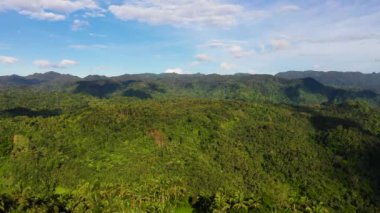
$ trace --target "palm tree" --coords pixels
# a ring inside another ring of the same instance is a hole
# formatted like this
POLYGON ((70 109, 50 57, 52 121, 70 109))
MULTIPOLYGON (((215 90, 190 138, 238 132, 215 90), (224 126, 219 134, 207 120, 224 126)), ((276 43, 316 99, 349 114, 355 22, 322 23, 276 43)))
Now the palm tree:
POLYGON ((240 212, 248 212, 248 206, 246 205, 244 193, 240 192, 236 193, 232 199, 233 203, 232 209, 237 211, 240 212))

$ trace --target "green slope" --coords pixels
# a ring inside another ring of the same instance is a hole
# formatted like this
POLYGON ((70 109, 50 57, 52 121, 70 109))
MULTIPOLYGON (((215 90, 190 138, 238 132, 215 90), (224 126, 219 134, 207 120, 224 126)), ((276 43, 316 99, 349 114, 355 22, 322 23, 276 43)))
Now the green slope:
POLYGON ((126 75, 114 77, 96 76, 90 76, 83 78, 51 72, 43 74, 36 74, 25 77, 14 76, 0 77, 0 88, 4 89, 25 87, 24 88, 42 91, 63 91, 76 94, 84 94, 99 98, 121 97, 125 97, 133 99, 160 99, 183 98, 204 98, 217 100, 221 99, 255 101, 267 101, 277 103, 300 104, 307 105, 311 104, 332 103, 341 103, 350 100, 363 100, 378 105, 380 104, 380 96, 374 92, 361 90, 355 91, 339 89, 330 86, 326 86, 311 78, 297 79, 288 80, 269 75, 252 75, 248 74, 220 75, 214 74, 208 75, 196 74, 188 75, 166 74, 146 74, 126 75))
POLYGON ((295 79, 312 78, 326 85, 331 86, 338 88, 348 89, 363 90, 370 90, 379 93, 380 91, 380 73, 371 73, 349 72, 343 72, 331 71, 327 72, 315 71, 290 71, 286 72, 283 72, 276 74, 277 77, 287 79, 295 79))
POLYGON ((364 102, 346 102, 342 104, 310 107, 247 101, 195 99, 190 98, 152 99, 145 100, 115 97, 108 99, 102 99, 76 94, 54 93, 27 93, 20 91, 2 92, 0 96, 0 207, 1 211, 32 212, 58 211, 65 212, 127 212, 136 211, 169 212, 193 210, 200 212, 225 211, 248 211, 266 212, 270 211, 339 212, 376 212, 380 210, 379 193, 380 119, 379 109, 364 102))

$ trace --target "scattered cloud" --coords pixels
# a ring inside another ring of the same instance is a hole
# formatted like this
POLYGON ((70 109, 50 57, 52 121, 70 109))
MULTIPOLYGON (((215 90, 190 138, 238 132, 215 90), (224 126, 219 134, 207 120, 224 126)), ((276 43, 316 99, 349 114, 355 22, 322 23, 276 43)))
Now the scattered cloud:
POLYGON ((64 67, 78 64, 78 62, 73 60, 63 59, 59 64, 59 66, 64 67))
POLYGON ((70 45, 69 48, 74 49, 80 50, 93 49, 105 49, 109 47, 107 45, 97 44, 89 45, 77 44, 75 45, 70 45))
POLYGON ((195 59, 199 62, 209 61, 210 59, 210 57, 206 54, 197 54, 195 57, 195 59))
POLYGON ((221 62, 223 63, 220 63, 220 68, 225 70, 229 70, 233 68, 233 65, 229 63, 225 62, 221 62))
POLYGON ((277 5, 268 7, 264 9, 260 9, 256 10, 253 9, 244 11, 244 12, 241 16, 243 20, 248 21, 249 24, 256 23, 269 19, 275 19, 279 17, 280 15, 281 17, 284 15, 297 12, 297 11, 301 11, 302 9, 300 6, 292 4, 287 4, 289 5, 283 5, 281 6, 277 5))
POLYGON ((72 24, 71 29, 74 31, 78 31, 83 29, 89 26, 89 22, 83 20, 75 19, 72 24))
POLYGON ((219 48, 224 50, 231 54, 233 58, 240 58, 254 54, 254 51, 252 50, 250 51, 242 49, 244 48, 241 46, 247 42, 242 41, 228 40, 212 40, 203 45, 200 47, 205 48, 217 49, 219 48))
POLYGON ((32 2, 29 0, 2 0, 0 3, 0 11, 15 11, 22 15, 28 16, 33 19, 56 21, 64 20, 68 14, 81 10, 92 11, 103 11, 98 5, 95 0, 33 0, 32 2))
POLYGON ((271 45, 274 50, 283 50, 288 49, 292 46, 290 42, 288 40, 284 39, 274 39, 270 41, 271 45))
POLYGON ((5 64, 13 64, 17 63, 18 59, 10 56, 0 56, 0 63, 5 64))
POLYGON ((100 8, 96 10, 92 10, 84 13, 83 17, 86 18, 92 18, 105 17, 106 10, 102 8, 100 8))
POLYGON ((333 36, 321 38, 311 39, 303 39, 302 41, 313 43, 333 43, 352 42, 357 41, 372 40, 376 40, 380 41, 380 34, 378 33, 368 33, 366 34, 353 34, 349 35, 333 36))
POLYGON ((65 16, 63 15, 50 12, 40 11, 29 11, 23 10, 18 13, 22 15, 28 16, 33 19, 42 20, 56 21, 60 21, 65 19, 65 16))
POLYGON ((241 46, 237 45, 231 45, 233 46, 229 47, 229 51, 233 57, 234 56, 236 58, 241 58, 252 54, 252 52, 243 50, 243 48, 241 46))
POLYGON ((180 74, 184 74, 184 71, 180 68, 168 68, 170 69, 166 69, 165 72, 166 73, 173 73, 180 74))
POLYGON ((196 66, 202 63, 203 62, 211 61, 211 58, 206 54, 198 54, 194 56, 195 60, 195 62, 194 60, 191 64, 191 66, 196 66))
POLYGON ((67 59, 63 59, 58 63, 53 63, 48 60, 38 60, 34 61, 34 64, 38 66, 39 68, 46 69, 63 69, 69 67, 67 66, 71 66, 79 64, 79 62, 72 60, 67 59))
POLYGON ((209 48, 228 48, 235 45, 239 45, 245 43, 244 41, 232 40, 210 40, 205 44, 200 47, 209 48))
POLYGON ((109 11, 115 15, 118 18, 125 21, 137 21, 155 25, 191 26, 198 26, 205 27, 203 26, 229 27, 237 24, 237 16, 243 12, 243 7, 237 4, 226 3, 216 0, 185 0, 181 1, 175 0, 168 0, 164 1, 160 0, 130 0, 121 5, 113 5, 109 6, 109 11))

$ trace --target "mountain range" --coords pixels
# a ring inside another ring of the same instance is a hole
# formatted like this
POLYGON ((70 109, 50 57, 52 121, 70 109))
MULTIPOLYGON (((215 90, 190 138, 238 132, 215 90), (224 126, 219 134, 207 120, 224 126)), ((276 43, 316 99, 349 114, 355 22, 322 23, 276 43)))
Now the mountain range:
POLYGON ((0 78, 0 212, 207 212, 380 212, 380 97, 374 90, 346 89, 323 84, 313 78, 285 79, 277 76, 240 74, 230 75, 215 75, 142 74, 111 77, 93 75, 82 78, 53 72, 22 77, 13 75, 0 78))
POLYGON ((378 74, 347 73, 341 72, 329 72, 325 73, 312 71, 304 72, 291 72, 280 73, 274 76, 270 75, 254 75, 241 73, 232 75, 205 74, 191 74, 185 75, 173 74, 129 74, 112 77, 93 75, 82 78, 76 76, 54 72, 38 73, 24 77, 15 75, 0 77, 0 88, 27 88, 48 91, 60 91, 84 94, 100 98, 106 98, 114 96, 142 99, 193 98, 230 99, 239 100, 268 101, 279 103, 304 104, 339 103, 349 100, 366 100, 376 104, 380 104, 380 99, 376 88, 380 88, 380 81, 373 80, 378 74), (368 78, 372 79, 370 84, 366 85, 361 82, 368 78))
POLYGON ((330 71, 326 72, 318 71, 289 71, 287 72, 278 73, 276 76, 281 78, 288 79, 293 79, 312 78, 326 85, 335 87, 339 88, 359 90, 371 90, 378 93, 380 92, 380 73, 372 73, 350 72, 344 72, 330 71))

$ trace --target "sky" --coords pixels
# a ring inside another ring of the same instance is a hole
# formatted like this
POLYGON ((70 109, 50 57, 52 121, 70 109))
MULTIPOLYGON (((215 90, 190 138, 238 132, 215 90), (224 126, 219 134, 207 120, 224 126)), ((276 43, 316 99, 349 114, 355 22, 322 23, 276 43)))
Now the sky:
POLYGON ((111 76, 139 73, 160 73, 171 72, 187 74, 196 73, 209 73, 228 74, 238 73, 271 74, 291 70, 299 70, 380 72, 380 0, 204 0, 0 0, 0 75, 24 75, 53 71, 81 76, 96 74, 111 76))

